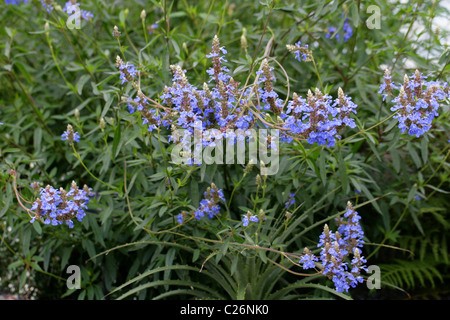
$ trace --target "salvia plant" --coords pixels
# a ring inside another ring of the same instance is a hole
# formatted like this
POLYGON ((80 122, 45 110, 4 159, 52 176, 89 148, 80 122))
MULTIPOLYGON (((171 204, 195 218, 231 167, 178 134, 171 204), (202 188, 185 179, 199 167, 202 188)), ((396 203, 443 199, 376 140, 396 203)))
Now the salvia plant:
POLYGON ((30 298, 123 299, 357 299, 397 294, 410 298, 429 286, 438 293, 450 264, 446 231, 448 227, 449 134, 448 105, 450 97, 448 31, 434 28, 435 18, 449 13, 440 1, 424 2, 378 1, 373 16, 363 1, 305 1, 300 7, 296 1, 227 2, 143 1, 5 1, 1 3, 2 67, 0 106, 0 286, 30 298), (80 266, 80 289, 66 288, 67 266, 80 266), (181 154, 187 162, 175 162, 172 156, 181 154), (382 20, 375 12, 378 7, 384 15, 382 20), (74 29, 71 23, 73 17, 79 20, 74 29), (268 153, 276 162, 267 163, 268 153), (374 265, 381 271, 371 275, 374 265))

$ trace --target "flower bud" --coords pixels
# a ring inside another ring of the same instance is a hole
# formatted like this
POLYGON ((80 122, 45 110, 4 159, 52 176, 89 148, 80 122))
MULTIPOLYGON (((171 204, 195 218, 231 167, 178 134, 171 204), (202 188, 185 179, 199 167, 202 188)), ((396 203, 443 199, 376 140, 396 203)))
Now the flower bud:
POLYGON ((326 225, 325 223, 323 232, 327 238, 328 236, 329 238, 330 232, 329 228, 327 224, 326 225))
POLYGON ((75 115, 76 120, 79 120, 80 114, 79 110, 77 107, 74 112, 74 117, 75 115))
POLYGON ((103 117, 102 117, 99 122, 99 125, 102 132, 103 132, 106 125, 106 123, 103 117))
POLYGON ((244 175, 249 174, 247 173, 251 172, 252 169, 254 165, 254 160, 252 159, 250 159, 249 163, 247 165, 244 170, 244 175))
POLYGON ((231 3, 229 6, 227 12, 229 16, 230 14, 230 17, 233 13, 236 6, 236 4, 235 3, 231 3))
POLYGON ((265 214, 263 210, 264 209, 260 209, 258 216, 259 220, 264 220, 266 219, 265 214))
POLYGON ((115 27, 114 25, 113 33, 113 37, 117 38, 120 37, 121 33, 116 25, 115 27))
POLYGON ((241 46, 243 49, 247 49, 248 45, 246 37, 246 28, 243 28, 243 32, 240 39, 241 46))
POLYGON ((32 183, 31 183, 30 187, 31 185, 31 187, 34 191, 38 191, 40 188, 39 182, 34 182, 32 183))
POLYGON ((258 173, 256 177, 256 182, 257 186, 260 186, 261 184, 261 177, 258 173))
POLYGON ((144 20, 145 20, 146 16, 146 11, 144 10, 142 10, 140 16, 141 19, 144 20))

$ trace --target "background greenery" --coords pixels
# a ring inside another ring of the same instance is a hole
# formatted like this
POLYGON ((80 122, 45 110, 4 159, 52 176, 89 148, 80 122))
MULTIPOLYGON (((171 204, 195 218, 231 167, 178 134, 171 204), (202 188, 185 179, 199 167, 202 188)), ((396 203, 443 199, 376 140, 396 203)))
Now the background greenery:
POLYGON ((0 94, 0 191, 0 291, 13 291, 34 299, 109 299, 113 298, 166 299, 192 298, 215 299, 416 299, 449 297, 449 264, 448 240, 449 218, 449 135, 448 106, 443 106, 431 130, 420 139, 400 134, 395 120, 382 121, 391 115, 389 100, 384 103, 377 91, 387 67, 397 83, 417 68, 431 79, 448 81, 450 73, 449 31, 437 27, 449 14, 445 1, 217 1, 102 1, 81 1, 81 7, 94 13, 92 21, 83 21, 81 29, 69 30, 65 23, 68 15, 55 9, 51 15, 36 1, 18 6, 0 4, 0 94), (234 79, 244 84, 252 66, 259 65, 270 38, 274 39, 269 53, 284 69, 275 64, 276 90, 283 99, 294 91, 303 96, 320 85, 313 63, 299 62, 286 49, 286 44, 310 44, 325 90, 335 97, 340 86, 358 105, 357 128, 341 133, 346 139, 333 148, 297 143, 282 146, 279 172, 257 187, 256 180, 260 165, 245 170, 243 165, 209 165, 196 168, 166 164, 170 149, 167 132, 149 134, 136 113, 131 115, 121 101, 136 94, 132 86, 121 86, 115 60, 117 54, 142 68, 141 85, 147 96, 157 99, 165 85, 171 85, 170 64, 182 64, 192 84, 200 86, 206 79, 210 61, 207 57, 215 33, 227 49, 228 64, 234 79), (335 293, 332 282, 321 276, 306 277, 295 273, 304 272, 278 251, 301 254, 305 246, 314 248, 325 222, 333 225, 333 218, 346 207, 347 200, 357 204, 367 244, 362 250, 369 264, 381 267, 382 289, 369 291, 364 283, 344 295, 335 293), (25 199, 34 200, 30 184, 35 181, 68 188, 72 180, 91 186, 95 192, 86 218, 72 229, 30 223, 27 213, 16 203, 9 170, 17 171, 19 190, 25 199), (193 221, 176 229, 176 214, 197 207, 204 191, 213 182, 224 191, 227 201, 235 188, 231 205, 220 204, 224 212, 229 209, 228 219, 193 221), (351 24, 354 35, 346 42, 326 37, 328 26, 342 28, 345 16, 351 24), (258 213, 261 208, 267 218, 264 224, 243 228, 237 221, 249 210, 258 213), (81 266, 81 290, 66 290, 67 266, 81 266), (69 122, 81 135, 76 154, 60 137, 69 122), (381 29, 369 29, 365 22, 372 15, 365 10, 371 5, 378 5, 381 15, 381 29), (287 220, 285 205, 289 192, 295 192, 296 206, 289 210, 293 215, 287 220), (114 25, 121 31, 120 45, 112 35, 114 25), (158 26, 150 35, 147 27, 158 22, 158 26), (242 47, 241 38, 244 33, 248 47, 242 47), (141 10, 146 9, 146 18, 141 20, 141 10), (256 245, 273 250, 254 249, 256 245), (80 163, 77 154, 89 170, 80 163))

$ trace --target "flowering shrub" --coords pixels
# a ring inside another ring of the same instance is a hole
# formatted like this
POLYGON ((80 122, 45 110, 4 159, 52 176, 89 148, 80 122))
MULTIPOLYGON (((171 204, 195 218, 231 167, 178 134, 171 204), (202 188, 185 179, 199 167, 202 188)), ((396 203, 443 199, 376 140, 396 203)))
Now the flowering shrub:
POLYGON ((446 290, 443 280, 448 263, 448 216, 449 142, 448 30, 436 29, 437 18, 449 15, 439 1, 412 3, 381 1, 376 2, 383 15, 378 28, 364 1, 306 1, 300 8, 296 2, 267 1, 246 3, 162 1, 143 8, 143 1, 117 1, 112 4, 72 0, 8 1, 1 2, 2 27, 0 118, 0 243, 0 271, 0 289, 17 290, 28 298, 105 299, 295 299, 314 298, 360 299, 376 297, 391 298, 393 293, 413 298, 415 290, 446 290), (66 288, 67 266, 80 266, 80 290, 66 288), (178 163, 172 155, 192 155, 186 162, 178 163), (68 26, 78 11, 80 22, 75 29, 68 26), (381 273, 370 273, 375 265, 381 273), (268 175, 267 167, 276 168, 268 175))

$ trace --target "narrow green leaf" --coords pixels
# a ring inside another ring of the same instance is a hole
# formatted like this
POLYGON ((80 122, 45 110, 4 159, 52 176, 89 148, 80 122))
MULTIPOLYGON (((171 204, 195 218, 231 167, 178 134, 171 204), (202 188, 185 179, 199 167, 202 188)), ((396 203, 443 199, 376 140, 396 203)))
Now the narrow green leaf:
POLYGON ((198 259, 200 254, 200 250, 199 249, 195 249, 193 252, 192 258, 192 262, 194 262, 198 259))
POLYGON ((118 124, 115 131, 114 136, 112 149, 112 153, 113 157, 116 157, 119 150, 117 150, 118 145, 120 141, 121 135, 121 128, 120 124, 118 124))
POLYGON ((41 235, 42 233, 42 229, 40 223, 38 221, 34 221, 36 222, 32 223, 33 227, 38 234, 41 235))
POLYGON ((198 182, 196 179, 192 179, 190 185, 190 198, 194 206, 197 207, 199 206, 199 189, 198 182))
POLYGON ((344 161, 340 152, 338 153, 338 157, 339 169, 338 167, 339 175, 344 194, 346 194, 347 193, 349 189, 349 185, 347 171, 346 165, 344 161))
POLYGON ((353 2, 351 6, 350 7, 351 19, 355 28, 357 28, 359 24, 360 20, 358 9, 358 6, 356 2, 353 2))
POLYGON ((420 158, 418 154, 411 143, 409 141, 406 148, 409 152, 410 155, 417 168, 420 168, 421 166, 421 162, 420 158))
POLYGON ((325 159, 325 152, 322 148, 320 151, 319 162, 319 167, 320 177, 322 181, 323 184, 326 184, 326 176, 325 159))
POLYGON ((424 136, 421 140, 421 153, 424 166, 428 161, 428 138, 425 134, 424 136))
POLYGON ((84 75, 80 77, 76 85, 76 88, 79 95, 83 94, 82 93, 83 88, 85 84, 90 77, 90 75, 84 75))

